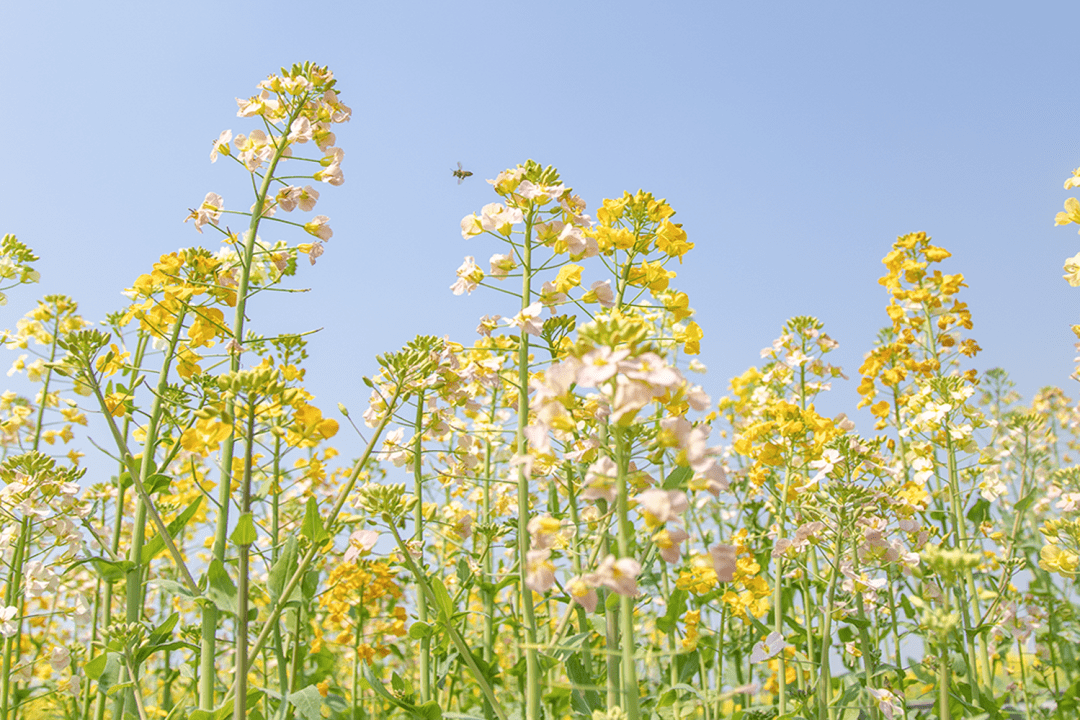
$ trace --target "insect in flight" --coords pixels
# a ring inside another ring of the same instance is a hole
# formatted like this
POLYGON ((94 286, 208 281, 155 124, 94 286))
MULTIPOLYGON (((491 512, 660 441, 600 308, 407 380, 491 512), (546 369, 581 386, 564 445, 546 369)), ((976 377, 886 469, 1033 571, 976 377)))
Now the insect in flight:
POLYGON ((458 178, 458 184, 460 185, 464 180, 464 179, 473 175, 472 171, 467 171, 463 169, 461 162, 457 163, 458 168, 452 171, 453 176, 458 178))

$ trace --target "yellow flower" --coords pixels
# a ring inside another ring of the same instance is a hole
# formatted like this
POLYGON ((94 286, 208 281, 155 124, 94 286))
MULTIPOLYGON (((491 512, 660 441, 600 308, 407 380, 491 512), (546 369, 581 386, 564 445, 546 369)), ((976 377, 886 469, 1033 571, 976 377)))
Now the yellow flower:
POLYGON ((621 218, 623 216, 629 196, 625 196, 617 200, 613 199, 604 199, 602 205, 597 211, 597 218, 599 222, 605 225, 609 225, 621 218))
POLYGON ((672 313, 674 321, 678 322, 693 314, 693 312, 688 305, 688 296, 683 292, 677 292, 664 298, 664 302, 665 308, 672 313))
POLYGON ((185 379, 189 379, 194 375, 203 373, 198 363, 203 359, 195 352, 187 346, 179 346, 177 356, 178 361, 177 372, 179 376, 185 379))
POLYGON ((1075 198, 1070 198, 1065 201, 1064 206, 1065 210, 1058 213, 1055 219, 1055 225, 1066 225, 1070 223, 1076 223, 1080 224, 1080 202, 1075 198))
POLYGON ((694 247, 693 243, 687 241, 687 234, 682 228, 681 224, 677 224, 664 220, 657 231, 656 242, 657 249, 673 257, 678 257, 681 263, 682 256, 694 247))
POLYGON ((212 452, 217 450, 221 442, 227 438, 233 430, 230 426, 212 418, 196 420, 195 424, 184 432, 181 437, 181 445, 186 451, 199 453, 202 457, 207 457, 212 452))
POLYGON ((1073 287, 1080 287, 1080 252, 1078 254, 1066 260, 1063 268, 1067 273, 1062 277, 1073 287))
POLYGON ((339 429, 339 424, 334 419, 324 419, 321 410, 311 405, 304 404, 295 411, 293 426, 288 429, 288 442, 292 445, 302 447, 314 447, 320 439, 328 439, 336 435, 339 429))
POLYGON ((562 267, 559 271, 554 283, 556 292, 561 293, 566 293, 572 288, 581 285, 582 266, 575 264, 569 264, 562 267))
POLYGON ((191 340, 190 347, 195 348, 202 346, 209 346, 217 335, 225 332, 224 316, 221 310, 216 308, 196 308, 194 320, 188 331, 188 335, 191 340))
POLYGON ((888 415, 890 409, 890 405, 887 401, 883 400, 871 406, 871 412, 875 417, 883 418, 888 415))
POLYGON ((1053 544, 1049 544, 1040 549, 1040 558, 1039 567, 1048 572, 1057 573, 1065 577, 1075 576, 1080 560, 1076 554, 1053 544))
POLYGON ((128 412, 125 404, 128 399, 130 399, 130 395, 123 393, 113 393, 105 397, 106 410, 114 417, 122 417, 128 412))
POLYGON ((122 369, 125 360, 131 355, 128 351, 121 354, 117 344, 111 344, 109 353, 97 360, 96 365, 97 370, 103 373, 103 377, 109 377, 122 369))
POLYGON ((690 321, 685 328, 674 333, 675 340, 683 344, 684 352, 688 355, 695 355, 700 353, 700 341, 703 337, 703 332, 700 327, 696 322, 690 321))

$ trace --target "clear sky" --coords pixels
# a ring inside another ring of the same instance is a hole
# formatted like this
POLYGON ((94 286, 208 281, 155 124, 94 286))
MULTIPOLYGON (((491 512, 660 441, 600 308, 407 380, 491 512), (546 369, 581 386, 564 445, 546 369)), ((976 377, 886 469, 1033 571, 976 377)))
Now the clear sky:
MULTIPOLYGON (((460 238, 459 219, 497 198, 483 180, 530 158, 553 165, 590 206, 640 187, 668 199, 696 246, 673 283, 688 293, 705 333, 701 357, 710 369, 704 385, 716 399, 774 338, 789 315, 815 314, 842 347, 832 356, 853 379, 834 386, 829 412, 854 408, 857 367, 886 319, 881 260, 898 234, 924 230, 955 255, 942 269, 966 275, 975 336, 984 349, 975 367, 1005 366, 1026 396, 1051 383, 1072 393, 1073 322, 1080 322, 1080 292, 1061 280, 1063 260, 1080 250, 1076 232, 1052 225, 1067 196, 1061 183, 1080 162, 1075 37, 1080 5, 1074 2, 544 2, 42 2, 4 4, 0 43, 4 74, 0 135, 5 139, 0 184, 0 232, 13 232, 40 254, 41 285, 15 291, 0 320, 8 328, 43 293, 69 293, 94 322, 125 305, 119 293, 163 253, 216 239, 180 222, 210 189, 223 194, 227 207, 244 210, 252 199, 238 166, 208 161, 209 144, 223 128, 245 133, 254 125, 235 116, 235 100, 280 66, 309 59, 332 67, 354 119, 337 130, 347 182, 324 191, 320 206, 336 232, 316 268, 303 267, 296 282, 312 292, 255 302, 252 327, 264 332, 324 329, 311 339, 308 387, 329 414, 338 400, 359 411, 368 395, 359 378, 374 371, 374 357, 423 332, 470 342, 479 315, 514 313, 505 296, 484 290, 456 299, 448 289, 465 254, 484 261, 499 248, 486 240, 460 238), (449 172, 459 160, 476 175, 459 186, 449 172)), ((270 228, 263 239, 299 239, 270 228)))

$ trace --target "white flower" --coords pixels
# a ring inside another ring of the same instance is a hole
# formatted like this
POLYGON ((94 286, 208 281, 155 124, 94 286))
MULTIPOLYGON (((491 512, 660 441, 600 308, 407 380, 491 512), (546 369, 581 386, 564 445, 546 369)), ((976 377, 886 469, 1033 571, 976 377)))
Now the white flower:
POLYGON ((799 489, 801 491, 808 490, 826 477, 828 473, 832 471, 836 463, 841 460, 841 455, 836 449, 828 448, 823 453, 821 459, 809 462, 810 467, 819 470, 805 487, 799 489))
POLYGON ((53 648, 48 660, 54 672, 60 673, 70 665, 70 651, 65 647, 58 646, 53 648))
POLYGON ((210 192, 206 194, 203 202, 197 210, 191 211, 191 214, 183 221, 185 222, 189 219, 194 219, 195 223, 195 229, 201 234, 202 232, 201 227, 208 223, 217 225, 220 218, 223 201, 221 196, 214 192, 210 192))
POLYGON ((229 144, 232 139, 232 135, 231 130, 225 130, 220 134, 218 139, 213 142, 210 157, 212 163, 216 161, 220 153, 223 154, 230 154, 229 144))
POLYGON ((759 663, 772 658, 779 654, 785 646, 785 641, 783 635, 774 631, 761 641, 755 644, 749 661, 753 664, 759 663))
POLYGON ((542 323, 537 321, 542 312, 543 307, 541 303, 537 301, 520 311, 517 315, 510 319, 506 320, 507 325, 520 328, 526 333, 539 337, 542 329, 542 323))
POLYGON ((17 624, 11 620, 18 614, 18 608, 14 606, 8 606, 0 609, 0 635, 6 638, 11 637, 17 632, 17 624))
POLYGON ((329 225, 329 217, 322 215, 315 217, 303 226, 305 231, 314 236, 318 237, 320 240, 327 241, 333 236, 333 232, 329 225))
POLYGON ((526 554, 526 572, 525 585, 534 592, 545 593, 553 586, 555 581, 554 572, 554 564, 550 562, 551 549, 541 549, 539 550, 529 550, 526 554))
POLYGON ((463 263, 457 270, 458 280, 450 287, 454 295, 470 294, 484 278, 484 274, 481 268, 475 262, 475 256, 466 256, 463 263))
POLYGON ((868 688, 868 692, 872 695, 886 720, 891 720, 895 717, 903 717, 903 710, 900 697, 896 694, 888 690, 873 688, 868 688))
POLYGON ((346 551, 343 558, 343 562, 348 563, 352 562, 363 554, 371 550, 377 542, 379 536, 378 532, 371 530, 364 529, 355 531, 350 535, 349 542, 349 546, 346 551))

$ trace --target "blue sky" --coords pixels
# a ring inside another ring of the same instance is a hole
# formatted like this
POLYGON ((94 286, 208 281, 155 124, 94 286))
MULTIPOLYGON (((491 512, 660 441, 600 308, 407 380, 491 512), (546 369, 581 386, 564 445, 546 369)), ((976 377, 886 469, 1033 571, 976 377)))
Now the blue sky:
POLYGON ((119 292, 167 251, 215 240, 180 221, 212 189, 234 209, 251 204, 244 177, 233 164, 208 162, 209 143, 225 128, 244 133, 253 126, 235 116, 235 97, 253 95, 255 83, 281 66, 310 59, 332 67, 354 120, 337 131, 347 182, 324 191, 319 210, 331 217, 335 234, 316 268, 303 267, 297 282, 312 291, 256 303, 253 327, 266 332, 324 329, 311 339, 308 386, 328 413, 338 400, 359 411, 367 396, 359 376, 374 372, 374 357, 423 332, 469 341, 480 315, 513 312, 502 295, 482 291, 457 299, 447 290, 464 255, 485 261, 497 246, 459 236, 459 219, 497 198, 483 180, 530 158, 559 168, 565 181, 595 209, 603 198, 642 188, 668 199, 695 245, 674 284, 688 293, 705 333, 701 358, 710 368, 705 384, 715 400, 793 315, 815 314, 841 346, 832 357, 853 379, 836 385, 825 409, 833 413, 854 408, 857 367, 886 319, 881 259, 899 234, 923 230, 954 254, 944 271, 964 273, 981 354, 975 368, 1005 367, 1027 397, 1044 384, 1070 385, 1080 293, 1061 280, 1063 260, 1080 250, 1076 232, 1052 224, 1066 197, 1061 183, 1080 162, 1075 85, 1076 3, 859 3, 583 2, 512 3, 504 2, 373 3, 9 3, 0 32, 5 92, 0 132, 6 140, 0 183, 0 230, 16 234, 40 254, 41 285, 14 292, 0 324, 8 328, 41 294, 59 292, 75 297, 91 321, 124 306, 119 292), (449 173, 458 160, 476 175, 459 186, 449 173))

